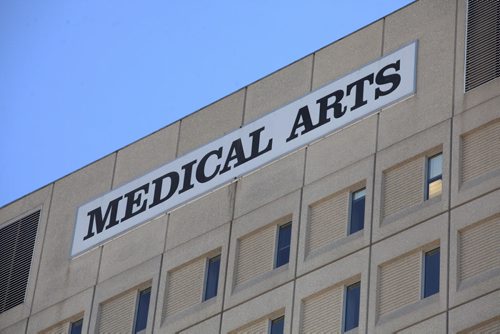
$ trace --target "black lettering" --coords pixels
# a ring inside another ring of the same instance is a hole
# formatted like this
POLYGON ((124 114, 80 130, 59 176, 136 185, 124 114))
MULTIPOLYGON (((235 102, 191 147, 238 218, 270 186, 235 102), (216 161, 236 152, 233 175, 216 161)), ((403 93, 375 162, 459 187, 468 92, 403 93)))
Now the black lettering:
POLYGON ((367 100, 364 100, 364 81, 368 81, 370 85, 373 84, 374 77, 373 73, 360 79, 352 83, 347 86, 347 95, 350 95, 351 91, 353 87, 356 87, 355 104, 349 109, 352 111, 359 108, 360 107, 367 104, 367 100))
POLYGON ((176 192, 179 182, 179 174, 176 172, 170 172, 165 174, 158 178, 152 181, 155 187, 153 198, 153 200, 149 207, 150 208, 162 203, 167 200, 176 192), (170 185, 168 193, 162 198, 162 193, 163 183, 166 178, 170 179, 170 185))
POLYGON ((390 88, 384 91, 383 92, 380 88, 376 88, 375 93, 375 99, 378 99, 379 97, 387 95, 394 91, 399 85, 401 81, 401 76, 397 73, 385 75, 385 71, 389 69, 393 69, 396 71, 400 71, 400 59, 394 63, 388 65, 382 68, 377 74, 375 80, 376 84, 379 85, 391 84, 390 88))
POLYGON ((309 109, 307 105, 298 110, 294 124, 289 137, 285 141, 288 142, 298 137, 297 130, 302 127, 304 127, 304 130, 302 130, 301 134, 304 134, 314 129, 315 128, 311 120, 309 109))
POLYGON ((193 166, 197 161, 198 160, 194 160, 183 166, 181 167, 184 171, 183 187, 180 191, 179 189, 179 194, 180 194, 194 187, 194 186, 191 182, 193 166))
POLYGON ((246 162, 247 160, 244 154, 244 150, 242 144, 241 139, 237 139, 232 143, 225 163, 223 168, 220 172, 220 174, 222 174, 230 170, 231 168, 229 165, 231 161, 236 160, 237 160, 233 167, 236 167, 246 162))
POLYGON ((252 139, 252 143, 251 156, 246 160, 250 160, 255 158, 271 150, 272 148, 272 139, 269 139, 267 145, 263 150, 259 151, 260 145, 260 136, 261 132, 266 128, 262 127, 250 133, 249 135, 252 139))
POLYGON ((89 220, 88 231, 87 235, 82 240, 86 240, 90 238, 96 234, 93 232, 94 223, 97 235, 102 232, 105 224, 109 217, 109 223, 106 229, 107 229, 118 224, 117 216, 118 204, 123 197, 121 196, 109 202, 103 219, 101 207, 99 207, 91 211, 87 214, 90 218, 89 220))
POLYGON ((210 152, 205 155, 200 161, 200 162, 197 167, 196 172, 196 178, 198 182, 203 183, 207 182, 214 178, 218 173, 220 168, 220 164, 217 165, 214 172, 208 176, 205 173, 206 162, 210 157, 215 155, 219 160, 222 156, 222 147, 218 148, 220 149, 210 151, 210 152))
POLYGON ((320 106, 320 126, 330 121, 330 120, 327 116, 327 111, 333 108, 334 118, 338 118, 342 117, 345 113, 347 109, 345 105, 342 109, 342 105, 340 102, 344 96, 344 92, 342 90, 338 90, 316 101, 320 106), (335 97, 334 103, 329 104, 327 103, 331 97, 335 97))
POLYGON ((142 194, 139 192, 143 191, 144 195, 148 193, 149 187, 149 183, 141 186, 125 194, 124 196, 127 200, 126 205, 125 214, 121 221, 122 222, 140 213, 145 211, 146 209, 147 200, 145 198, 142 202, 142 194), (135 212, 134 209, 137 205, 139 207, 135 212))

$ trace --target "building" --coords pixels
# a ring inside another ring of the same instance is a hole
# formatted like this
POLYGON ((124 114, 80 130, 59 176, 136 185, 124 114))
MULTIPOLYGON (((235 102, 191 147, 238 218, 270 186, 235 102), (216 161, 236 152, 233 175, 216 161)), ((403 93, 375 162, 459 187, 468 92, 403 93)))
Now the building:
POLYGON ((0 333, 330 333, 500 333, 500 1, 419 0, 176 122, 0 209, 0 333))

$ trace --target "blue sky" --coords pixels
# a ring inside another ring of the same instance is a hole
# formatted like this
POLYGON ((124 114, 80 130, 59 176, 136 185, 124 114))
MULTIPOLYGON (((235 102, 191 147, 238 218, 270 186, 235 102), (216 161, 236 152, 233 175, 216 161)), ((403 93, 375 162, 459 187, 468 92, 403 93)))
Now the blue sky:
POLYGON ((229 94, 234 91, 408 4, 412 0, 288 1, 177 1, 147 0, 143 1, 51 0, 45 1, 23 0, 2 0, 0 4, 0 207, 106 155, 229 94))

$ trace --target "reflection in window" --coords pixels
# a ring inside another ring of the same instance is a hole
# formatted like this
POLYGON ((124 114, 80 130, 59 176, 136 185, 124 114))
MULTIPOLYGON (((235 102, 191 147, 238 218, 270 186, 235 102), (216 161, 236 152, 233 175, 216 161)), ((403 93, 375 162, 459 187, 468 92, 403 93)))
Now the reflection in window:
POLYGON ((427 172, 426 195, 426 199, 430 199, 437 196, 441 195, 442 189, 442 153, 432 156, 427 159, 427 172))

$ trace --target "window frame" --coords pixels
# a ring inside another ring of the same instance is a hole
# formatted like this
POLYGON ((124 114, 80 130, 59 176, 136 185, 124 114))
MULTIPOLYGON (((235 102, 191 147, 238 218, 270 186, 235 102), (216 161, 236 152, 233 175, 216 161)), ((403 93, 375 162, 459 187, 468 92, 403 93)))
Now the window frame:
POLYGON ((431 297, 440 293, 440 288, 441 272, 440 268, 441 262, 441 247, 437 246, 432 248, 428 250, 424 250, 422 253, 422 258, 421 281, 421 291, 420 295, 422 300, 431 297), (426 275, 428 271, 427 266, 427 254, 430 254, 438 252, 438 268, 437 287, 437 291, 431 294, 426 295, 426 275))
POLYGON ((364 230, 365 221, 366 217, 365 218, 366 206, 366 186, 364 186, 354 191, 350 191, 349 195, 348 214, 347 230, 346 232, 347 236, 349 236, 356 233, 364 230), (364 195, 363 196, 364 200, 363 213, 363 217, 362 228, 356 231, 352 232, 352 215, 353 211, 354 201, 358 200, 360 199, 354 199, 355 194, 361 192, 364 191, 364 195))
POLYGON ((424 201, 433 200, 431 199, 442 197, 443 185, 443 158, 444 160, 443 151, 436 153, 429 156, 425 155, 425 182, 424 197, 424 201), (441 169, 440 174, 431 178, 430 176, 431 162, 432 159, 439 157, 441 157, 441 169), (439 181, 437 180, 441 180, 441 192, 433 197, 429 197, 430 185, 434 182, 439 181))
POLYGON ((202 302, 208 301, 216 297, 217 297, 219 291, 218 290, 218 286, 220 278, 221 253, 217 254, 206 258, 205 265, 204 281, 203 285, 202 298, 202 302), (219 270, 217 273, 217 279, 216 290, 215 295, 209 298, 206 297, 208 282, 210 266, 210 261, 218 258, 219 262, 219 270))
POLYGON ((283 332, 284 334, 285 319, 285 315, 282 315, 275 318, 269 320, 268 331, 269 334, 280 334, 278 333, 273 332, 273 324, 278 321, 282 321, 283 327, 283 332))
POLYGON ((361 280, 360 280, 347 285, 344 285, 343 298, 342 320, 341 325, 341 333, 348 333, 359 328, 360 313, 361 307, 361 280), (358 325, 346 331, 347 304, 347 297, 348 289, 354 286, 358 286, 359 288, 358 312, 358 325))
POLYGON ((150 286, 142 289, 138 289, 137 291, 136 298, 136 304, 134 312, 134 320, 132 329, 132 333, 134 334, 138 334, 145 331, 147 329, 147 324, 149 316, 149 311, 151 300, 151 295, 152 289, 150 286), (137 328, 139 313, 139 309, 141 300, 141 296, 146 293, 149 293, 149 301, 147 305, 146 320, 146 326, 142 329, 138 330, 137 328))
POLYGON ((291 245, 292 241, 292 221, 288 221, 288 222, 281 224, 277 225, 275 241, 275 247, 274 262, 273 266, 275 270, 276 269, 284 266, 289 264, 290 262, 291 245), (288 245, 288 261, 285 263, 278 264, 278 262, 280 251, 279 242, 280 244, 280 234, 281 230, 289 227, 290 229, 290 238, 289 236, 290 241, 288 245))
POLYGON ((83 325, 83 318, 78 319, 73 321, 70 321, 70 324, 68 333, 71 334, 77 334, 77 333, 73 333, 74 326, 75 324, 79 324, 80 326, 80 331, 78 333, 80 334, 82 333, 83 325))

